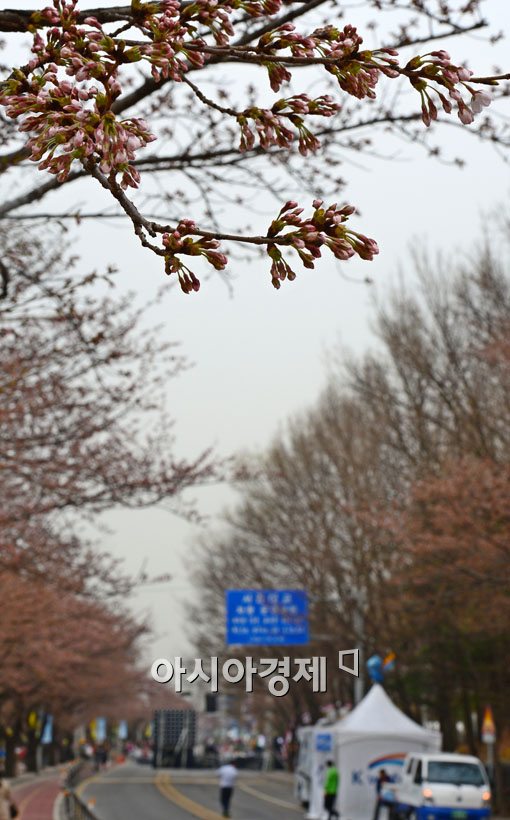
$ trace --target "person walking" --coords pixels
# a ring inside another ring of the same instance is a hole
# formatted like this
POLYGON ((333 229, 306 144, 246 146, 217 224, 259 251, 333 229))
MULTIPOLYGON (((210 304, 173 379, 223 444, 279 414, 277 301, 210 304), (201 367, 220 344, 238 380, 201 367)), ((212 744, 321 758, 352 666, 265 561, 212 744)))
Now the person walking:
POLYGON ((14 803, 12 802, 10 789, 8 783, 2 777, 0 780, 0 820, 7 820, 18 815, 18 810, 14 803))
POLYGON ((238 773, 236 766, 234 761, 224 764, 218 769, 220 793, 220 802, 222 809, 223 817, 230 817, 230 805, 238 773))
POLYGON ((378 820, 381 807, 388 805, 387 801, 384 798, 384 788, 385 784, 391 782, 390 778, 385 769, 383 767, 379 772, 376 782, 376 802, 373 820, 378 820))
POLYGON ((338 770, 331 759, 325 764, 327 765, 324 784, 324 807, 328 812, 328 816, 327 820, 332 820, 333 817, 339 818, 339 814, 335 808, 340 779, 338 770))

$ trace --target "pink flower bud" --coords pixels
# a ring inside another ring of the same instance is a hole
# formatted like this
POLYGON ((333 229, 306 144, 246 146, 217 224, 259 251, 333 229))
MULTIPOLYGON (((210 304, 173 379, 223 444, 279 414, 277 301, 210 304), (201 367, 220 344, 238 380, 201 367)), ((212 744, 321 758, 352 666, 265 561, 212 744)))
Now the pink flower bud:
POLYGON ((468 81, 473 74, 474 73, 470 70, 464 67, 460 67, 457 72, 460 81, 468 81))
POLYGON ((473 123, 474 119, 473 113, 469 107, 464 103, 459 102, 458 111, 458 116, 462 123, 467 125, 473 123))
POLYGON ((476 114, 481 113, 483 107, 489 106, 492 102, 492 98, 490 94, 486 92, 482 91, 476 91, 472 98, 471 107, 472 111, 476 114))

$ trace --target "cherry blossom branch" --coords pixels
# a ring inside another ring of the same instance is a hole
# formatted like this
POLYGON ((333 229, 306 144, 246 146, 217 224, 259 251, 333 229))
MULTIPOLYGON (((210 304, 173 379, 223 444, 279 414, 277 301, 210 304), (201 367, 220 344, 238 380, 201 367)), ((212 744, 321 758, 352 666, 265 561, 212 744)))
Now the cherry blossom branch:
MULTIPOLYGON (((23 32, 30 31, 35 22, 41 28, 49 27, 53 24, 48 19, 39 17, 33 10, 21 9, 5 9, 0 11, 0 31, 9 32, 23 32)), ((77 22, 81 24, 89 17, 93 17, 103 24, 128 21, 135 23, 141 17, 136 12, 136 7, 133 3, 127 6, 99 7, 77 12, 77 22)), ((157 11, 163 11, 163 4, 155 0, 152 4, 157 11)), ((186 7, 189 3, 183 2, 181 7, 186 7)))
POLYGON ((445 39, 450 38, 477 31, 488 26, 487 21, 483 19, 468 26, 455 26, 451 24, 452 28, 445 32, 439 32, 435 34, 431 34, 421 37, 416 37, 404 38, 388 45, 388 47, 398 49, 414 46, 445 39))
POLYGON ((258 28, 250 32, 248 32, 237 40, 233 45, 241 46, 261 37, 265 34, 282 25, 289 23, 325 3, 325 0, 309 0, 309 2, 304 2, 297 9, 293 9, 286 13, 258 28))
MULTIPOLYGON (((133 0, 129 18, 145 39, 124 40, 103 30, 104 19, 77 12, 77 0, 53 0, 53 6, 31 14, 34 56, 27 65, 14 70, 0 88, 0 102, 29 138, 25 149, 16 153, 14 162, 27 155, 57 179, 4 205, 1 215, 84 173, 94 177, 114 198, 132 221, 139 242, 164 259, 166 274, 177 272, 183 291, 198 290, 198 278, 183 261, 184 256, 201 256, 218 271, 224 269, 228 260, 219 250, 220 240, 265 245, 272 260, 272 280, 275 287, 296 275, 282 256, 280 245, 294 248, 305 267, 313 267, 323 245, 343 260, 355 254, 370 260, 377 251, 375 242, 345 226, 353 206, 323 208, 322 200, 315 200, 312 216, 303 219, 296 203, 286 203, 264 237, 250 237, 200 230, 192 220, 182 218, 175 227, 160 225, 144 217, 124 191, 129 187, 136 189, 141 182, 136 153, 157 138, 142 118, 119 119, 122 108, 138 99, 139 88, 129 100, 122 99, 121 66, 143 62, 150 64, 153 83, 184 82, 204 105, 220 114, 236 118, 241 134, 239 152, 252 152, 256 146, 264 150, 292 150, 296 143, 302 156, 320 149, 320 140, 305 124, 310 116, 332 117, 341 107, 329 94, 312 99, 304 93, 277 99, 269 109, 252 105, 241 112, 210 99, 188 76, 190 72, 210 65, 212 61, 253 63, 267 70, 270 86, 275 93, 292 78, 289 68, 322 65, 344 93, 360 100, 376 98, 376 87, 381 75, 391 79, 406 77, 421 98, 421 117, 426 126, 438 117, 438 103, 448 115, 455 106, 461 123, 468 124, 492 99, 486 92, 474 89, 477 84, 493 86, 510 76, 474 77, 471 71, 453 63, 447 51, 431 51, 400 65, 394 48, 361 49, 362 39, 355 27, 347 25, 341 30, 330 24, 303 35, 283 16, 264 26, 257 43, 231 43, 238 12, 252 18, 277 17, 283 0, 236 0, 182 4, 175 0, 146 4, 133 0), (161 245, 153 242, 160 235, 161 245)), ((117 23, 119 9, 110 10, 117 23)), ((288 14, 300 16, 294 8, 288 14)))
MULTIPOLYGON (((161 169, 177 170, 192 166, 196 163, 202 166, 210 160, 215 164, 218 160, 225 160, 225 164, 247 157, 262 157, 267 155, 272 156, 283 153, 283 149, 276 148, 266 149, 259 145, 255 145, 252 149, 246 151, 240 156, 237 148, 231 147, 215 150, 208 150, 191 154, 185 152, 167 156, 159 156, 155 155, 134 160, 133 164, 138 168, 143 169, 145 173, 154 173, 161 169)), ((88 174, 83 170, 70 172, 66 180, 61 182, 54 178, 43 184, 33 188, 13 199, 5 201, 0 207, 0 219, 7 218, 17 218, 11 216, 12 212, 24 206, 41 200, 47 194, 77 180, 82 179, 88 174)), ((322 129, 317 132, 317 137, 325 137, 388 123, 395 124, 410 122, 415 122, 421 118, 421 114, 412 114, 396 116, 387 114, 350 124, 342 124, 340 128, 322 129)), ((29 214, 22 214, 18 218, 31 218, 29 214)), ((30 155, 25 149, 25 158, 30 155)), ((223 162, 217 163, 221 167, 223 162)), ((450 122, 445 119, 443 123, 450 122)))
POLYGON ((177 272, 181 289, 186 293, 199 290, 200 283, 195 274, 181 258, 188 256, 202 257, 217 270, 224 270, 228 261, 226 256, 218 250, 220 241, 226 241, 265 246, 272 261, 271 272, 273 286, 278 289, 285 278, 292 282, 297 275, 284 258, 278 246, 284 246, 295 250, 305 268, 314 269, 315 260, 322 256, 321 246, 327 247, 336 258, 346 260, 357 254, 363 259, 370 260, 379 252, 375 241, 347 227, 345 223, 355 210, 352 206, 338 207, 335 203, 324 209, 322 200, 314 200, 312 217, 302 219, 302 211, 293 200, 286 203, 270 226, 267 235, 255 236, 225 233, 200 229, 192 220, 183 219, 175 226, 160 224, 143 216, 117 182, 113 171, 108 179, 92 161, 88 159, 86 169, 105 189, 110 191, 132 222, 134 230, 142 245, 164 259, 166 274, 177 272), (162 235, 162 247, 148 240, 144 231, 152 238, 162 235))
MULTIPOLYGON (((326 0, 312 0, 308 3, 303 3, 301 7, 279 17, 275 21, 271 21, 265 25, 244 35, 235 42, 233 46, 245 45, 272 30, 305 14, 312 9, 323 4, 326 0)), ((128 110, 160 89, 168 80, 156 81, 152 78, 147 78, 136 90, 124 95, 113 104, 113 110, 118 113, 128 110)), ((487 26, 486 21, 481 21, 463 28, 457 26, 446 32, 421 38, 407 38, 389 46, 396 49, 403 47, 407 47, 468 33, 487 26)), ((220 57, 209 59, 208 64, 214 61, 221 62, 220 57)), ((195 70, 191 66, 190 71, 195 70)))
POLYGON ((209 107, 221 113, 236 117, 238 116, 239 112, 229 107, 222 106, 209 98, 186 76, 183 76, 183 82, 189 86, 200 101, 209 107))
POLYGON ((73 171, 66 178, 65 183, 61 181, 54 177, 41 185, 37 186, 22 194, 0 205, 0 219, 4 218, 12 211, 24 206, 43 199, 46 194, 60 187, 64 184, 86 176, 86 172, 82 169, 81 171, 73 171))

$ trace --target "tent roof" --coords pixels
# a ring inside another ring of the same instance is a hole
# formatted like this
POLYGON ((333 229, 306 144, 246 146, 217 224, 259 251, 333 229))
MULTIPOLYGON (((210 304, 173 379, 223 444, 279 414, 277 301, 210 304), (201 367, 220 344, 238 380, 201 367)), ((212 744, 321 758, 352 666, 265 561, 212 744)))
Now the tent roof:
POLYGON ((395 706, 380 684, 374 684, 368 693, 358 705, 344 718, 334 726, 340 737, 347 735, 354 735, 359 737, 379 735, 405 737, 429 743, 434 740, 440 745, 440 733, 432 730, 428 730, 409 718, 395 706))

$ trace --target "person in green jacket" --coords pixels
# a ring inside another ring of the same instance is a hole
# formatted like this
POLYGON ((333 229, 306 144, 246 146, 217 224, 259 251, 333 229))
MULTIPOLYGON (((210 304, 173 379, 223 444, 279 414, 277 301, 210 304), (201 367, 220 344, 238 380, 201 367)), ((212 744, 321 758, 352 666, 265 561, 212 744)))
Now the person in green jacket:
POLYGON ((333 817, 339 818, 339 815, 335 807, 336 800, 339 784, 339 773, 333 761, 329 760, 327 763, 324 786, 324 807, 328 812, 328 820, 332 820, 333 817))

